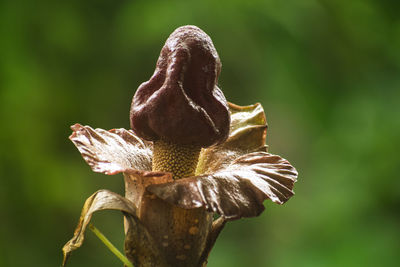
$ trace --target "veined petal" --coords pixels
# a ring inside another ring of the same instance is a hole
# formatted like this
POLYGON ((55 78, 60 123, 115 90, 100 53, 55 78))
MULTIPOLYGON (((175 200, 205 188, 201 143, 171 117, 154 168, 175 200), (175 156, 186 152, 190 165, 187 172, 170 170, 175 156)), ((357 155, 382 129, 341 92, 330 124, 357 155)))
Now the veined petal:
POLYGON ((229 138, 222 144, 203 149, 200 155, 199 163, 196 174, 212 173, 227 166, 234 160, 243 155, 251 152, 262 151, 266 152, 267 148, 265 144, 266 140, 267 124, 263 108, 260 103, 248 106, 239 106, 228 102, 231 119, 229 138))
POLYGON ((292 190, 298 174, 294 167, 286 160, 279 156, 263 152, 255 152, 244 155, 238 158, 230 165, 212 174, 208 174, 200 176, 185 178, 170 183, 148 186, 147 190, 155 194, 162 199, 177 206, 188 209, 203 207, 210 211, 217 213, 229 220, 239 219, 241 217, 250 217, 257 216, 264 210, 263 203, 264 199, 269 199, 276 203, 281 204, 285 203, 294 193, 292 190))
POLYGON ((69 138, 76 146, 84 159, 89 165, 93 171, 113 175, 130 169, 137 170, 151 170, 152 146, 150 142, 144 141, 135 135, 132 130, 118 129, 113 129, 109 131, 101 129, 94 129, 89 126, 83 126, 79 124, 76 124, 70 127, 74 131, 69 138))

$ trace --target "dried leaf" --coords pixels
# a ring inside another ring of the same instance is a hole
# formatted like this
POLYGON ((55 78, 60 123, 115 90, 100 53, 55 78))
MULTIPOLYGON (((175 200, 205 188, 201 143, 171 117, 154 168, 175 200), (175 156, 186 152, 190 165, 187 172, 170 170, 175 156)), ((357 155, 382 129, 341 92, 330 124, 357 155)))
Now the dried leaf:
POLYGON ((150 142, 143 141, 130 130, 120 129, 115 129, 108 131, 101 129, 94 129, 88 126, 83 126, 79 124, 71 126, 73 133, 69 138, 75 145, 93 171, 112 175, 132 169, 137 170, 151 170, 152 146, 150 142))
POLYGON ((264 209, 263 204, 263 200, 267 198, 278 204, 283 204, 294 194, 292 190, 297 177, 297 172, 293 166, 286 160, 278 156, 263 152, 254 152, 240 157, 227 167, 216 172, 216 173, 181 179, 171 183, 147 186, 147 190, 155 194, 162 199, 170 203, 186 209, 205 207, 207 210, 215 212, 230 220, 237 219, 241 217, 250 217, 259 215, 264 209))
POLYGON ((251 152, 262 151, 266 152, 267 148, 265 145, 266 140, 267 126, 266 120, 263 108, 260 103, 248 106, 239 106, 228 102, 231 116, 230 133, 228 139, 222 144, 208 148, 202 150, 200 157, 199 164, 196 174, 212 173, 227 166, 234 160, 243 155, 251 152))
POLYGON ((89 223, 94 212, 105 210, 119 210, 133 218, 136 218, 136 210, 131 202, 125 198, 117 194, 107 190, 99 190, 87 199, 82 210, 78 225, 75 230, 73 238, 64 245, 63 250, 64 258, 63 262, 63 266, 65 266, 67 260, 72 251, 76 250, 78 248, 83 244, 85 231, 89 223))

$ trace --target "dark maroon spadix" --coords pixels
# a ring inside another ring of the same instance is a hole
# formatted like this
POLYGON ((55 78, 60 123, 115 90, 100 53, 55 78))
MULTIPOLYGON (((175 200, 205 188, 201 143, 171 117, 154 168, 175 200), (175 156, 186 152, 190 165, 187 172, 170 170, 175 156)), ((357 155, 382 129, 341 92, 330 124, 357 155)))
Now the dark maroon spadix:
POLYGON ((229 133, 230 117, 226 100, 222 92, 217 86, 218 77, 221 69, 221 63, 216 50, 209 36, 196 26, 184 26, 177 29, 170 35, 161 51, 154 73, 150 80, 140 85, 133 98, 130 114, 131 126, 135 133, 144 139, 152 141, 162 140, 178 144, 196 145, 206 147, 225 141, 229 133))

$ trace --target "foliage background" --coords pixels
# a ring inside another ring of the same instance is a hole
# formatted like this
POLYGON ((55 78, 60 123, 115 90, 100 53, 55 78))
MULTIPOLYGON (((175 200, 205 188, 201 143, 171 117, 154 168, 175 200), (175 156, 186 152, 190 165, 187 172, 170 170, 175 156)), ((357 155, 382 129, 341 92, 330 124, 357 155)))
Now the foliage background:
MULTIPOLYGON (((387 0, 337 0, 197 1, 108 1, 104 0, 88 1, 28 1, 10 0, 0 2, 0 141, 0 266, 58 266, 61 262, 61 247, 71 237, 85 199, 97 189, 104 188, 123 193, 122 176, 113 177, 92 173, 68 139, 70 125, 77 122, 103 128, 129 127, 128 114, 131 98, 138 85, 150 77, 163 42, 176 27, 187 24, 196 24, 211 36, 223 62, 220 85, 229 101, 243 105, 261 102, 265 109, 269 124, 268 142, 271 151, 287 158, 296 166, 300 174, 295 197, 282 207, 266 202, 267 210, 259 217, 230 223, 223 232, 212 253, 209 266, 308 266, 396 266, 400 259, 400 178, 399 150, 400 146, 400 29, 399 2, 387 0)), ((70 266, 121 266, 120 262, 88 231, 87 243, 71 257, 70 266)), ((107 212, 95 216, 94 222, 121 248, 124 240, 120 213, 107 212)))

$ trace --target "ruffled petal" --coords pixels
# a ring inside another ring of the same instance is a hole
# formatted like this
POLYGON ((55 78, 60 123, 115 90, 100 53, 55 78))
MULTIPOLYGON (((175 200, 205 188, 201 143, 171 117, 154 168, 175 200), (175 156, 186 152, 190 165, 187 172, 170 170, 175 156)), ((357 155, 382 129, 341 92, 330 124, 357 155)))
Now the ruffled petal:
POLYGON ((170 183, 148 186, 147 190, 153 193, 162 199, 174 205, 188 209, 203 207, 210 211, 217 213, 229 220, 238 219, 242 217, 249 217, 258 216, 264 209, 263 203, 264 199, 269 199, 276 203, 281 204, 285 203, 294 193, 292 190, 298 174, 294 167, 286 160, 279 156, 263 152, 254 152, 237 158, 232 164, 212 174, 208 174, 200 176, 185 178, 170 183))
POLYGON ((130 130, 120 129, 113 129, 109 131, 101 129, 94 129, 89 126, 83 126, 79 124, 76 124, 70 127, 74 131, 69 138, 75 144, 85 161, 87 162, 94 172, 100 172, 108 175, 112 175, 132 169, 135 170, 151 170, 152 146, 152 142, 143 141, 130 130))
POLYGON ((201 174, 208 173, 212 173, 227 166, 234 160, 243 155, 251 152, 262 151, 266 152, 267 150, 266 142, 267 124, 263 108, 260 103, 248 106, 239 106, 228 102, 231 116, 230 133, 228 139, 222 144, 203 149, 200 155, 198 167, 196 173, 201 174))

